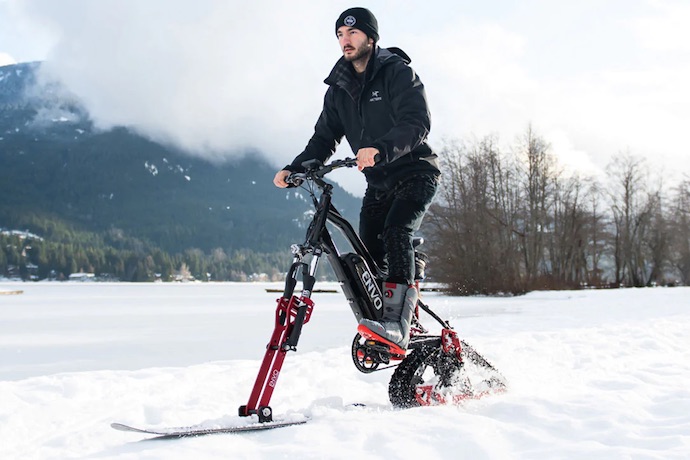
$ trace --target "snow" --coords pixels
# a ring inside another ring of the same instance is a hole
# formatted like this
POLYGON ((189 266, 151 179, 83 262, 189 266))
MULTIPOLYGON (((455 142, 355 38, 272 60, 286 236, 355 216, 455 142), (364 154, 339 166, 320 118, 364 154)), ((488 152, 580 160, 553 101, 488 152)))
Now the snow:
POLYGON ((29 238, 30 239, 34 239, 38 240, 43 241, 43 238, 35 234, 28 231, 16 230, 8 230, 0 227, 0 234, 8 236, 18 236, 21 240, 29 238))
MULTIPOLYGON (((21 290, 21 295, 0 295, 0 459, 57 459, 80 458, 119 459, 301 458, 434 459, 690 459, 690 288, 661 288, 596 291, 538 292, 515 298, 456 298, 428 292, 424 298, 441 316, 449 318, 462 337, 488 358, 509 379, 508 393, 454 406, 391 410, 386 391, 391 369, 366 375, 353 368, 349 349, 356 325, 342 294, 314 293, 315 310, 304 330, 297 352, 288 355, 271 403, 277 417, 310 417, 308 424, 263 432, 219 435, 154 442, 142 441, 146 435, 114 431, 111 422, 158 427, 237 422, 237 406, 246 403, 273 326, 276 294, 264 291, 276 283, 191 283, 187 284, 25 283, 0 281, 0 293, 21 290)), ((423 322, 432 329, 432 319, 423 322)))
POLYGON ((145 167, 153 176, 157 176, 158 175, 158 171, 157 167, 153 164, 150 164, 147 160, 145 163, 145 167))

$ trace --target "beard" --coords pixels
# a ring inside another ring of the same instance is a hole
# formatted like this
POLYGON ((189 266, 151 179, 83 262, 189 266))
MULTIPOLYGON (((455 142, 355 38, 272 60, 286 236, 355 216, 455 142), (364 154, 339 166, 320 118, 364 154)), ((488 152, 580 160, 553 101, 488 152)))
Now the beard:
POLYGON ((355 53, 349 56, 344 56, 345 60, 349 62, 356 61, 368 56, 371 52, 372 48, 368 46, 368 42, 366 42, 355 49, 355 53))

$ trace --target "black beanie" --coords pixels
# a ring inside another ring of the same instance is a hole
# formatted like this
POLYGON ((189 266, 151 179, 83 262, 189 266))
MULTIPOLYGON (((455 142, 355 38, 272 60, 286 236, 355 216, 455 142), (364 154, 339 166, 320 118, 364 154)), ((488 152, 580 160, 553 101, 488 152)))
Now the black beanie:
POLYGON ((379 39, 377 18, 367 8, 356 7, 345 10, 338 19, 335 26, 336 34, 339 28, 343 26, 352 27, 360 30, 377 43, 379 39))

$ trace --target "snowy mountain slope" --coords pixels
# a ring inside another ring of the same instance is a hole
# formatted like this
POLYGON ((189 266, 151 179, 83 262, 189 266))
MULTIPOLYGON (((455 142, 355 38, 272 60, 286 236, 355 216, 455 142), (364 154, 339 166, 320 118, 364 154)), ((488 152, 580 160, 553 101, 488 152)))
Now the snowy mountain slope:
POLYGON ((38 63, 24 63, 2 66, 0 66, 0 107, 12 106, 16 106, 23 103, 26 99, 25 94, 25 90, 36 83, 35 72, 39 65, 38 63))
MULTIPOLYGON (((213 162, 203 156, 203 152, 186 152, 143 137, 130 129, 120 128, 104 131, 96 129, 79 103, 66 89, 55 83, 43 82, 39 76, 40 62, 0 67, 0 197, 0 228, 23 229, 33 226, 50 227, 52 222, 103 235, 115 229, 132 238, 173 254, 195 247, 208 253, 219 247, 227 251, 245 249, 266 253, 285 250, 303 235, 302 214, 312 206, 301 196, 274 188, 272 179, 277 167, 270 164, 263 153, 250 149, 226 162, 213 162)), ((360 200, 336 186, 335 201, 342 213, 355 222, 358 217, 360 200)))
POLYGON ((458 332, 503 371, 512 386, 507 394, 455 407, 437 407, 392 411, 386 394, 390 370, 367 375, 357 373, 349 358, 349 344, 355 329, 354 320, 341 294, 315 294, 316 310, 305 328, 298 352, 289 354, 272 401, 276 414, 311 416, 309 424, 262 433, 216 436, 160 442, 139 442, 144 436, 113 431, 108 425, 113 421, 152 426, 186 425, 206 421, 233 421, 237 406, 246 402, 272 327, 275 297, 258 284, 131 285, 127 284, 3 284, 0 291, 23 289, 23 295, 0 296, 0 458, 116 458, 120 459, 257 458, 339 458, 604 459, 684 459, 690 456, 690 350, 686 332, 690 326, 689 288, 533 293, 519 298, 458 298, 427 294, 427 300, 443 317, 450 317, 458 332), (366 407, 352 407, 354 402, 366 403, 366 407))

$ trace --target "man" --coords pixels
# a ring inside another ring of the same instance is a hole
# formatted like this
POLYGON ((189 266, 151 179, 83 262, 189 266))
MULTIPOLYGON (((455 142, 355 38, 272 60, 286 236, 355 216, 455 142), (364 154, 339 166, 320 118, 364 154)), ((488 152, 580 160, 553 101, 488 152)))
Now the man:
POLYGON ((365 174, 367 185, 360 215, 360 237, 377 263, 388 272, 384 288, 384 314, 381 322, 361 319, 359 329, 363 335, 386 342, 404 350, 408 346, 410 326, 418 295, 414 285, 414 254, 412 239, 437 190, 439 171, 436 156, 426 142, 430 127, 430 117, 423 84, 409 65, 410 58, 398 48, 383 49, 376 46, 379 39, 377 19, 366 8, 350 8, 342 13, 336 22, 336 35, 343 54, 325 81, 328 86, 322 112, 316 124, 314 133, 303 152, 289 165, 275 175, 273 184, 282 188, 289 185, 284 181, 290 173, 303 170, 302 163, 315 158, 325 163, 345 135, 356 156, 358 169, 365 174))

